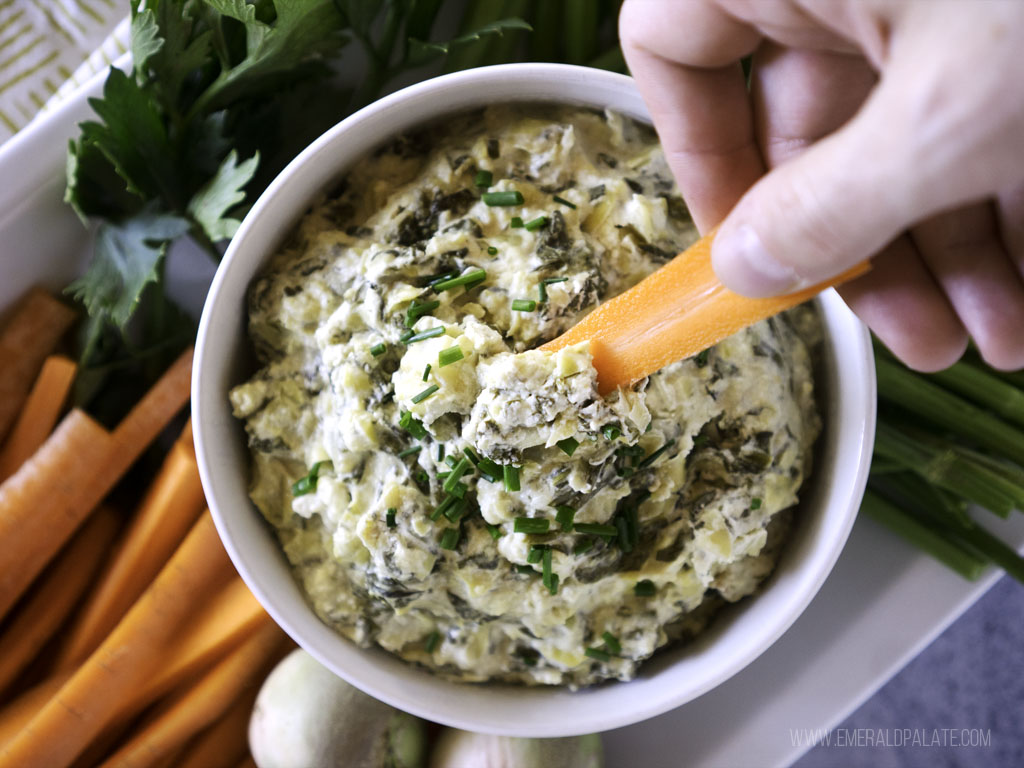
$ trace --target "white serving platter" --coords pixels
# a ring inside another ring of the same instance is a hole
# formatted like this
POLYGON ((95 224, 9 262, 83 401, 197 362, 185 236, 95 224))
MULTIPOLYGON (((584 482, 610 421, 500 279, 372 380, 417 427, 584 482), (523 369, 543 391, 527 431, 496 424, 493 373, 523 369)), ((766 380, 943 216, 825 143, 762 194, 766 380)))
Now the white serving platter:
MULTIPOLYGON (((983 594, 999 577, 995 570, 977 583, 968 583, 867 519, 858 520, 844 551, 827 582, 801 618, 761 657, 721 686, 682 707, 648 721, 604 734, 608 768, 656 768, 746 766, 788 766, 812 746, 799 738, 809 730, 833 728, 897 672, 983 594)), ((34 283, 58 291, 82 270, 90 250, 90 233, 63 202, 65 149, 79 122, 92 116, 86 99, 101 92, 102 74, 0 148, 0 312, 34 283)), ((214 268, 197 252, 174 252, 171 293, 197 316, 214 268)), ((1024 545, 1024 515, 1015 515, 1006 521, 991 518, 989 528, 1020 548, 1024 545)))

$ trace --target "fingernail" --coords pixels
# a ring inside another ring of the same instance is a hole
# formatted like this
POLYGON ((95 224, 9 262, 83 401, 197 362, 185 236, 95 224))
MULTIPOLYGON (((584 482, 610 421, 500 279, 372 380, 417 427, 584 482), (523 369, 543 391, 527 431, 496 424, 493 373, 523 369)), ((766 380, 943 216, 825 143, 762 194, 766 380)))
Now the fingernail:
POLYGON ((712 262, 715 272, 726 286, 736 292, 749 297, 764 297, 790 292, 798 287, 802 282, 793 268, 780 262, 770 254, 753 228, 748 225, 741 225, 717 236, 712 243, 712 262))

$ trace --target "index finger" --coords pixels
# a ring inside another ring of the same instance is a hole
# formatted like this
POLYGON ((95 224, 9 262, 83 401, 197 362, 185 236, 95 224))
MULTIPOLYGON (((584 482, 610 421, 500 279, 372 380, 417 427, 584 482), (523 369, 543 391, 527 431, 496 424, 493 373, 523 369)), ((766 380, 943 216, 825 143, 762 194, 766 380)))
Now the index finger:
POLYGON ((620 37, 626 60, 650 111, 669 164, 699 229, 704 232, 720 222, 752 184, 765 173, 765 166, 755 139, 752 110, 739 59, 755 50, 761 38, 757 30, 733 18, 712 3, 671 0, 625 0, 620 16, 620 37))

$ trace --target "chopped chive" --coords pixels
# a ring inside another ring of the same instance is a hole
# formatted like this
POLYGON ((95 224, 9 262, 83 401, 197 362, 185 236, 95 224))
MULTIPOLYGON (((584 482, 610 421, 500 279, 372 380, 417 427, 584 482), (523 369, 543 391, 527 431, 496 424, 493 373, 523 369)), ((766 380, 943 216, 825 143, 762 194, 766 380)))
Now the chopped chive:
POLYGON ((626 522, 628 540, 633 547, 637 546, 639 539, 639 528, 638 511, 636 507, 632 506, 626 509, 623 516, 626 522))
POLYGON ((295 482, 292 486, 292 490, 293 496, 300 496, 308 494, 315 491, 321 468, 325 468, 329 470, 333 469, 332 461, 326 460, 314 463, 306 475, 295 482))
POLYGON ((458 503, 459 499, 457 497, 449 495, 429 514, 430 519, 436 521, 454 505, 458 503))
POLYGON ((556 508, 556 520, 563 531, 570 532, 573 530, 573 522, 576 510, 568 505, 558 505, 556 508))
POLYGON ((645 579, 637 582, 634 587, 634 595, 642 597, 650 597, 656 595, 656 588, 653 582, 645 579))
POLYGON ((497 247, 491 246, 490 245, 487 249, 487 253, 490 255, 497 255, 498 251, 497 247))
POLYGON ((439 390, 439 386, 435 384, 430 386, 411 398, 412 404, 417 404, 423 401, 439 390))
POLYGON ((466 456, 475 467, 479 465, 481 460, 471 448, 467 446, 462 450, 466 456))
POLYGON ((448 280, 454 277, 458 274, 456 270, 451 270, 437 274, 431 277, 428 282, 428 286, 434 287, 438 284, 448 280))
POLYGON ((448 290, 461 286, 465 286, 469 289, 473 285, 485 279, 486 277, 486 271, 481 268, 477 268, 461 275, 438 283, 433 286, 435 291, 439 293, 448 290))
POLYGON ((501 467, 492 460, 485 458, 480 458, 478 466, 481 475, 490 482, 496 482, 503 478, 503 472, 501 467))
POLYGON ((589 647, 585 649, 585 656, 604 662, 608 662, 610 659, 610 655, 605 651, 597 648, 589 647))
POLYGON ((491 186, 493 182, 493 175, 491 171, 485 170, 479 170, 476 174, 474 180, 474 185, 481 188, 487 188, 491 186))
POLYGON ((516 299, 512 301, 511 308, 514 311, 529 312, 535 311, 537 302, 533 300, 525 299, 516 299))
POLYGON ((452 472, 448 471, 437 472, 436 476, 438 480, 443 480, 449 476, 452 472))
POLYGON ((459 346, 454 346, 440 351, 438 359, 439 363, 439 367, 444 367, 463 359, 464 354, 459 346))
POLYGON ((549 591, 549 594, 554 595, 557 593, 559 581, 559 576, 553 572, 549 577, 546 585, 549 591))
POLYGON ((614 525, 590 523, 574 523, 574 527, 577 532, 581 533, 598 535, 604 537, 613 537, 618 534, 618 530, 614 525))
POLYGON ((623 552, 628 553, 632 551, 633 546, 629 536, 628 527, 628 523, 624 517, 620 516, 615 518, 615 528, 618 534, 618 542, 623 552))
POLYGON ((504 190, 506 191, 488 192, 483 194, 481 198, 486 205, 491 206, 499 206, 503 207, 521 205, 525 202, 523 196, 518 190, 504 190))
POLYGON ((751 510, 755 510, 759 509, 762 505, 762 499, 757 497, 751 498, 750 505, 749 504, 751 510))
POLYGON ((525 222, 524 227, 527 231, 534 231, 543 227, 546 225, 548 220, 546 216, 538 216, 538 217, 527 222, 525 222))
POLYGON ((557 446, 567 455, 571 457, 579 445, 579 441, 572 437, 567 438, 557 442, 557 446))
POLYGON ((515 566, 516 571, 521 574, 535 574, 535 569, 530 565, 519 564, 515 566))
POLYGON ((456 482, 449 488, 444 488, 450 493, 460 499, 464 499, 466 491, 468 491, 468 486, 461 482, 456 482))
MULTIPOLYGON (((552 571, 552 562, 553 554, 551 548, 544 550, 542 557, 542 583, 546 586, 550 588, 551 582, 554 575, 552 571)), ((554 590, 550 593, 554 594, 554 590)))
POLYGON ((445 457, 444 461, 450 468, 454 468, 460 459, 454 455, 450 455, 445 457))
POLYGON ((446 492, 451 492, 454 487, 459 481, 464 473, 470 468, 470 461, 466 458, 460 458, 457 463, 453 466, 450 476, 444 481, 443 488, 446 492))
POLYGON ((602 433, 607 440, 614 441, 622 434, 620 427, 613 425, 607 425, 602 429, 602 433))
POLYGON ((566 277, 558 277, 554 278, 548 278, 541 280, 538 286, 539 303, 545 303, 548 301, 547 286, 553 284, 565 282, 569 279, 566 277))
POLYGON ((460 528, 447 528, 442 535, 439 543, 441 548, 447 550, 455 550, 458 545, 460 538, 460 528))
POLYGON ((491 537, 495 541, 503 536, 501 529, 497 526, 489 523, 485 523, 485 526, 488 532, 491 537))
POLYGON ((561 277, 546 278, 542 280, 542 284, 548 285, 555 284, 563 282, 567 282, 569 278, 565 276, 559 276, 561 277))
POLYGON ((505 465, 503 468, 503 477, 505 490, 509 492, 515 492, 520 490, 519 468, 512 465, 505 465))
POLYGON ((443 443, 438 445, 437 457, 437 461, 443 461, 445 457, 445 446, 443 443))
POLYGON ((370 352, 372 356, 377 357, 385 353, 386 349, 386 345, 383 343, 378 343, 370 348, 370 352))
POLYGON ((432 367, 430 363, 426 364, 426 365, 422 375, 422 381, 425 382, 428 380, 428 377, 432 367))
POLYGON ((646 468, 652 464, 665 452, 674 445, 676 439, 670 439, 665 444, 641 461, 638 466, 640 468, 646 468))
POLYGON ((550 525, 549 519, 545 518, 539 518, 517 517, 514 521, 513 532, 528 534, 543 534, 548 532, 550 525))
POLYGON ((510 228, 523 228, 524 224, 522 218, 517 216, 513 216, 510 221, 510 228))
POLYGON ((527 563, 534 564, 540 562, 543 556, 543 553, 546 547, 534 545, 529 550, 527 558, 527 563))
POLYGON ((706 366, 708 359, 710 349, 705 349, 698 353, 695 357, 695 363, 697 367, 702 368, 706 366))
POLYGON ((404 457, 418 453, 422 449, 423 445, 416 445, 403 450, 397 454, 397 458, 404 458, 404 457))
POLYGON ((606 631, 601 634, 606 647, 612 654, 619 654, 621 651, 621 645, 617 638, 609 632, 606 631))
POLYGON ((572 552, 575 555, 582 555, 591 549, 594 545, 596 539, 590 538, 584 538, 574 548, 572 552))
POLYGON ((444 516, 450 521, 454 523, 458 521, 464 514, 469 501, 455 493, 453 495, 457 500, 444 511, 444 516))
POLYGON ((411 330, 408 330, 399 337, 399 341, 402 343, 407 343, 410 338, 415 335, 415 331, 411 330))
POLYGON ((415 343, 424 340, 437 337, 442 335, 446 332, 444 326, 436 326, 436 327, 417 333, 410 335, 404 335, 401 340, 408 344, 415 343))
POLYGON ((427 302, 419 303, 414 300, 407 310, 405 324, 407 328, 412 328, 420 317, 431 312, 440 306, 440 300, 432 300, 427 302))
POLYGON ((553 195, 553 201, 564 205, 572 209, 577 209, 577 205, 563 198, 558 195, 553 195))
POLYGON ((387 527, 393 528, 397 526, 396 520, 396 516, 397 512, 396 508, 388 508, 386 512, 386 523, 387 527))
POLYGON ((425 648, 428 653, 433 653, 437 646, 440 640, 440 636, 439 632, 435 630, 429 634, 425 642, 425 648))

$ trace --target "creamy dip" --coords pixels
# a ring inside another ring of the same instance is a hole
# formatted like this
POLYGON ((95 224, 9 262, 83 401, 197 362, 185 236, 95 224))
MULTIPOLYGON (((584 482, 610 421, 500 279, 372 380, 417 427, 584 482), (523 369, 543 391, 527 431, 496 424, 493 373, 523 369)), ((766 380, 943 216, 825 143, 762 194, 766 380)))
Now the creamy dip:
POLYGON ((250 497, 273 527, 313 608, 323 620, 360 645, 375 644, 451 678, 581 686, 610 678, 629 679, 657 648, 700 631, 716 607, 752 593, 772 570, 818 429, 806 336, 816 321, 806 309, 761 323, 624 391, 600 397, 587 343, 552 354, 533 349, 572 326, 599 303, 633 285, 697 237, 651 130, 613 113, 535 106, 479 111, 393 142, 357 164, 328 199, 311 211, 250 291, 249 330, 262 368, 230 393, 235 415, 246 423, 253 460, 250 497))

